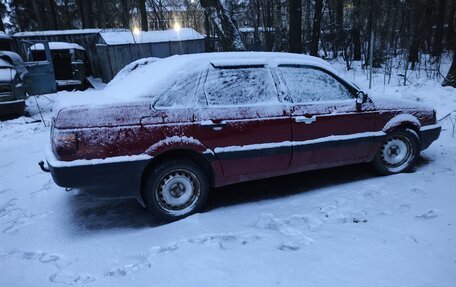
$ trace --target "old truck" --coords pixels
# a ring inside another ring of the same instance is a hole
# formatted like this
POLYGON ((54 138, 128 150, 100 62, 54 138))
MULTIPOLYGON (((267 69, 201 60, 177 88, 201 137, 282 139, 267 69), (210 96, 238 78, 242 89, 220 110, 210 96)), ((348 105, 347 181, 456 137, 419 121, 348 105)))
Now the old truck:
POLYGON ((38 95, 56 92, 57 88, 49 45, 46 41, 21 41, 18 46, 11 37, 0 31, 0 117, 11 116, 22 113, 25 107, 25 100, 30 95, 38 95), (38 44, 43 45, 43 57, 39 59, 34 59, 30 47, 38 44), (26 56, 21 58, 20 54, 26 56))
MULTIPOLYGON (((91 69, 86 50, 81 46, 75 43, 61 42, 48 42, 54 70, 54 75, 56 80, 57 90, 71 90, 75 89, 82 90, 87 88, 89 84, 86 78, 91 75, 91 69)), ((46 54, 45 45, 42 43, 38 43, 30 46, 29 51, 35 61, 41 61, 46 59, 46 54)))

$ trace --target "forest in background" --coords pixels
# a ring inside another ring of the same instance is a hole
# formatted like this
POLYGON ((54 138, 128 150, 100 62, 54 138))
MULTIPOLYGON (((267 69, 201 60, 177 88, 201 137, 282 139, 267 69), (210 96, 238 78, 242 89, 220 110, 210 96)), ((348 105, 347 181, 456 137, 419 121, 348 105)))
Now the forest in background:
POLYGON ((0 29, 12 33, 22 31, 75 29, 86 28, 123 28, 132 29, 137 27, 142 31, 172 28, 175 23, 192 28, 207 35, 206 51, 260 50, 265 51, 285 51, 308 54, 328 59, 343 58, 347 69, 351 69, 353 61, 361 61, 366 68, 372 59, 372 66, 382 69, 385 74, 401 71, 406 85, 408 70, 423 69, 430 78, 443 79, 443 85, 456 86, 456 61, 453 55, 453 63, 447 75, 442 75, 440 69, 442 55, 456 52, 455 18, 456 0, 312 0, 127 0, 1 0, 0 5, 0 29), (369 56, 371 47, 373 58, 369 56))

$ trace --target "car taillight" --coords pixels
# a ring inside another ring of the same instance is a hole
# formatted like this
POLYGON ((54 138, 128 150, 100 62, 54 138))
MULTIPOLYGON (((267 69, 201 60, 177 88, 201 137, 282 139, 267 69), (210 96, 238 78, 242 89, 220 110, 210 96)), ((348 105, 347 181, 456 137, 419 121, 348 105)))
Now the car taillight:
POLYGON ((78 136, 76 132, 56 131, 54 128, 53 139, 53 147, 56 154, 57 155, 68 155, 75 154, 78 150, 78 136))

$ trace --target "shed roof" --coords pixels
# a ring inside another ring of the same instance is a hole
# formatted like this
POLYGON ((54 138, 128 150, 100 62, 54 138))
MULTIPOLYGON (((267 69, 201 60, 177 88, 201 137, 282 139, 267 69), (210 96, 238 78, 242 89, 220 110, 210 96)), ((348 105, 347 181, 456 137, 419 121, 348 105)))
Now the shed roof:
MULTIPOLYGON (((49 42, 50 51, 51 50, 63 50, 72 49, 81 50, 85 50, 83 47, 75 43, 61 42, 49 42)), ((30 47, 31 50, 44 50, 44 46, 42 43, 38 43, 31 46, 30 47)))
POLYGON ((94 34, 99 33, 104 29, 72 29, 68 30, 56 30, 38 31, 17 32, 12 36, 17 37, 42 36, 61 35, 82 34, 94 34))
POLYGON ((130 31, 113 31, 101 32, 100 34, 104 42, 108 45, 136 44, 143 43, 152 43, 174 41, 181 41, 202 39, 206 38, 203 35, 191 28, 183 28, 178 31, 174 30, 154 31, 140 32, 139 35, 136 35, 130 31))

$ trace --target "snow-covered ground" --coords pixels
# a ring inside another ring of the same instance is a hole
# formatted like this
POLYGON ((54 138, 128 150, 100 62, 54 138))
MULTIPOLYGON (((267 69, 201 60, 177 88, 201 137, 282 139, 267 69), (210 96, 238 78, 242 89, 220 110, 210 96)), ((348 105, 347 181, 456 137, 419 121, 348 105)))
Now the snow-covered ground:
MULTIPOLYGON (((160 224, 133 200, 106 201, 93 199, 77 191, 67 192, 54 184, 49 174, 40 171, 36 162, 42 159, 50 128, 32 120, 41 118, 33 98, 28 100, 29 116, 0 123, 0 286, 55 286, 76 285, 99 286, 378 286, 439 286, 456 286, 456 133, 454 129, 456 112, 442 120, 443 130, 440 138, 425 151, 415 172, 385 177, 378 176, 365 165, 352 166, 288 176, 236 185, 215 190, 210 199, 207 211, 171 224, 160 224)), ((376 74, 373 90, 381 95, 388 94, 429 104, 437 108, 439 119, 456 110, 456 89, 441 87, 438 82, 411 74, 409 86, 401 86, 394 80, 387 86, 383 85, 383 76, 376 74)), ((68 96, 68 91, 37 98, 47 124, 55 98, 68 96)), ((366 76, 359 68, 346 73, 347 78, 353 78, 365 88, 367 84, 366 76)), ((449 66, 446 62, 441 70, 445 74, 449 66)), ((335 64, 342 70, 343 64, 335 64)))

